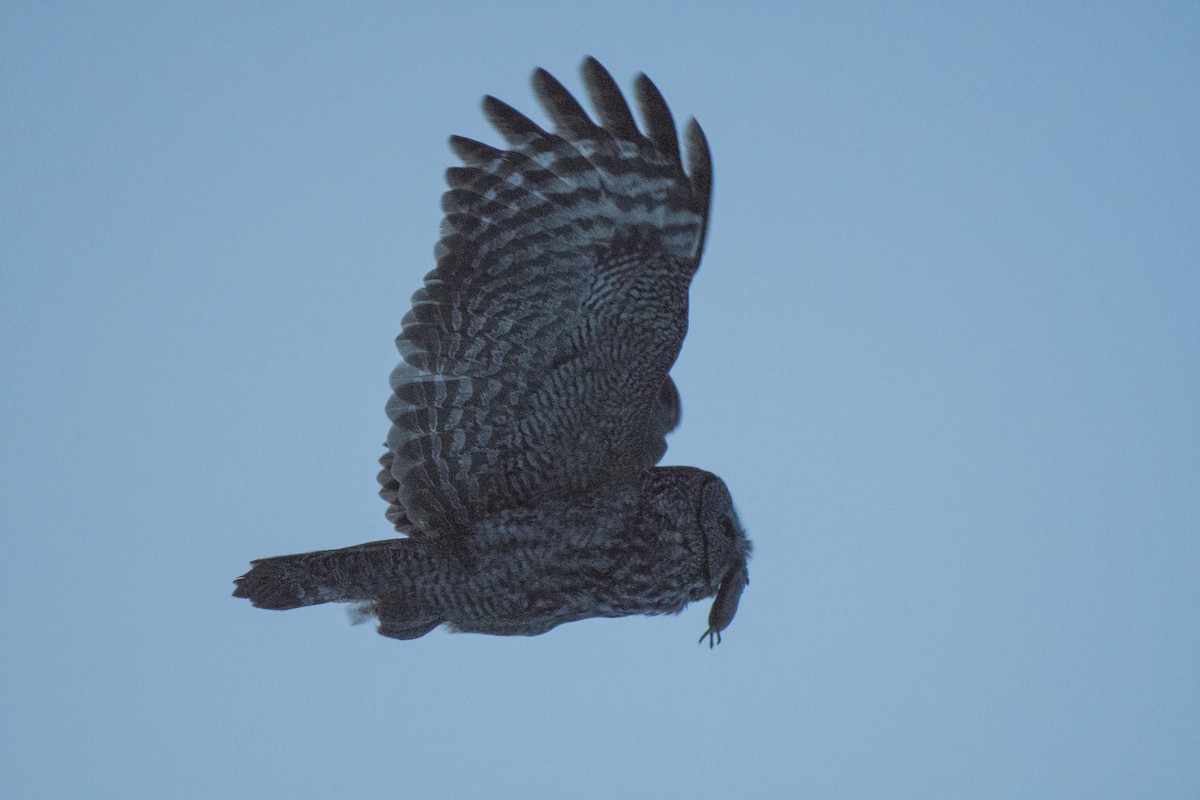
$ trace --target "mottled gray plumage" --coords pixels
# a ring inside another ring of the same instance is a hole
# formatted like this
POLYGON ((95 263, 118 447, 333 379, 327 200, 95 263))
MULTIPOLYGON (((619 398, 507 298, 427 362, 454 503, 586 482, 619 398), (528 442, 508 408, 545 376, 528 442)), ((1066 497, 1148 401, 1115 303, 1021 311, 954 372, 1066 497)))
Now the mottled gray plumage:
POLYGON ((639 483, 497 512, 478 522, 463 542, 469 555, 468 568, 445 537, 392 539, 340 549, 257 561, 254 572, 256 606, 283 609, 328 602, 360 602, 380 620, 379 632, 399 639, 415 638, 443 623, 464 632, 530 635, 543 633, 562 623, 592 617, 677 613, 690 602, 714 595, 725 581, 728 599, 714 606, 710 628, 714 636, 731 620, 744 582, 747 547, 723 481, 710 473, 687 466, 647 469, 639 483))
POLYGON ((655 468, 681 415, 678 390, 668 374, 686 334, 688 289, 703 249, 710 201, 711 161, 703 133, 693 119, 685 129, 686 170, 672 116, 654 84, 640 74, 634 84, 645 132, 641 132, 613 78, 590 57, 581 70, 598 122, 545 70, 535 70, 532 85, 555 129, 547 131, 501 101, 485 96, 484 112, 509 145, 504 150, 455 136, 450 145, 465 165, 449 169, 436 267, 415 294, 396 343, 403 359, 393 372, 387 412, 392 423, 379 477, 390 521, 406 537, 329 551, 259 560, 237 583, 235 594, 266 608, 290 608, 324 602, 357 602, 380 620, 381 634, 412 639, 443 623, 462 631, 533 635, 584 617, 678 612, 690 601, 718 594, 710 619, 710 643, 731 620, 744 585, 749 547, 720 478, 693 468, 655 468))

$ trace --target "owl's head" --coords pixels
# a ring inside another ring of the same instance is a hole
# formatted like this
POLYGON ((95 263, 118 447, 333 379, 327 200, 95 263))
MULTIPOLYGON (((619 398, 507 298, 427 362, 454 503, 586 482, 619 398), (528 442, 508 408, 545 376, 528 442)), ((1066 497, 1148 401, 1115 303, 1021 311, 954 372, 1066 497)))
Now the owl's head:
POLYGON ((728 627, 736 613, 742 592, 749 583, 747 565, 752 546, 739 521, 729 492, 723 480, 707 472, 707 480, 702 484, 698 520, 704 546, 707 573, 711 585, 716 585, 716 595, 709 616, 709 628, 700 638, 701 643, 707 636, 711 647, 720 642, 721 631, 728 627))
POLYGON ((725 483, 714 474, 694 467, 671 466, 651 468, 644 473, 642 490, 648 513, 642 522, 657 532, 668 531, 679 537, 688 554, 685 569, 692 601, 716 595, 709 617, 709 627, 701 639, 708 638, 711 646, 719 643, 721 631, 728 627, 736 613, 741 594, 748 584, 747 562, 753 548, 741 525, 725 483))

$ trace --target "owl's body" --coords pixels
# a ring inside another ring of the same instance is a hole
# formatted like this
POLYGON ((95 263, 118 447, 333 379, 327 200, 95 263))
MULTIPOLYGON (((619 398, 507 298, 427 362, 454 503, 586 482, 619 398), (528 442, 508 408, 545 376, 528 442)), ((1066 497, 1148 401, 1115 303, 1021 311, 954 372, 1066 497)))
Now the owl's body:
POLYGON ((532 635, 579 618, 679 612, 688 602, 717 594, 708 631, 714 638, 731 621, 745 583, 749 547, 721 479, 695 468, 655 468, 680 417, 679 394, 669 374, 687 331, 688 289, 702 252, 710 204, 711 164, 705 137, 693 120, 685 131, 687 171, 674 124, 658 89, 643 75, 635 85, 646 132, 642 134, 612 77, 593 59, 586 60, 582 75, 600 122, 596 123, 555 79, 541 69, 534 73, 534 89, 556 129, 548 132, 497 99, 485 97, 483 110, 510 145, 506 151, 454 136, 450 143, 466 166, 450 169, 436 266, 415 296, 396 342, 403 360, 393 372, 387 412, 391 422, 379 479, 389 521, 408 538, 257 561, 234 591, 263 608, 290 608, 324 602, 355 602, 379 618, 381 633, 398 638, 417 638, 443 622, 460 631, 532 635))
POLYGON ((462 541, 467 560, 443 538, 392 539, 340 549, 260 560, 251 574, 253 596, 261 607, 284 609, 330 602, 357 602, 380 620, 380 633, 400 639, 415 638, 444 623, 458 631, 507 635, 537 635, 565 622, 595 617, 677 613, 689 603, 716 594, 731 562, 744 561, 728 492, 719 478, 701 470, 679 467, 647 470, 639 484, 498 512, 480 521, 462 541))

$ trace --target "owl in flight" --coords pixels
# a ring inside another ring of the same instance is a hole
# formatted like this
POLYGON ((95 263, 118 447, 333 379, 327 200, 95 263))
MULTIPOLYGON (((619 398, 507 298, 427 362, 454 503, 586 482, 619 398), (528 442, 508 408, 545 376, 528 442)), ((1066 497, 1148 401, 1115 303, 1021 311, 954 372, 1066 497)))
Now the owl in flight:
POLYGON ((533 90, 554 127, 550 132, 491 95, 483 99, 483 112, 507 143, 507 150, 454 136, 450 146, 465 165, 448 169, 441 238, 435 249, 436 265, 414 296, 396 343, 403 360, 391 374, 390 427, 379 479, 388 519, 403 538, 254 561, 233 592, 261 608, 287 609, 329 602, 357 603, 363 615, 377 617, 379 633, 402 640, 420 637, 443 623, 457 631, 534 636, 565 622, 594 617, 678 613, 690 602, 716 595, 705 634, 711 646, 732 620, 747 579, 750 548, 722 479, 693 467, 656 467, 680 418, 680 397, 669 374, 686 334, 689 286, 704 246, 713 177, 709 149, 695 120, 684 129, 684 157, 670 111, 655 85, 643 74, 634 81, 641 129, 612 76, 592 57, 581 68, 595 120, 555 78, 541 68, 533 73, 533 90))

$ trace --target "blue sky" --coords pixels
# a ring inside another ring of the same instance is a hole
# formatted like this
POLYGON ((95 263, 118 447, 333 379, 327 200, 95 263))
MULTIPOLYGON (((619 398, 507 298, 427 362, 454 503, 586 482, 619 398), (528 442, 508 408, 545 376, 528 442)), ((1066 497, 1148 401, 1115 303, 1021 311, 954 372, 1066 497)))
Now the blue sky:
POLYGON ((1193 4, 655 4, 5 4, 0 13, 0 525, 0 795, 7 797, 576 797, 1194 798, 1200 794, 1200 94, 1200 8, 1193 4), (707 603, 676 617, 586 621, 529 640, 437 633, 403 644, 350 625, 338 606, 272 614, 228 595, 251 558, 379 539, 389 533, 374 486, 398 323, 432 258, 450 132, 497 142, 478 110, 484 92, 535 112, 527 77, 540 64, 576 89, 583 55, 595 54, 625 86, 639 69, 656 80, 679 119, 698 116, 714 149, 717 194, 705 261, 692 287, 691 330, 675 369, 685 413, 665 461, 711 469, 726 480, 756 546, 752 583, 721 648, 698 648, 707 603))

